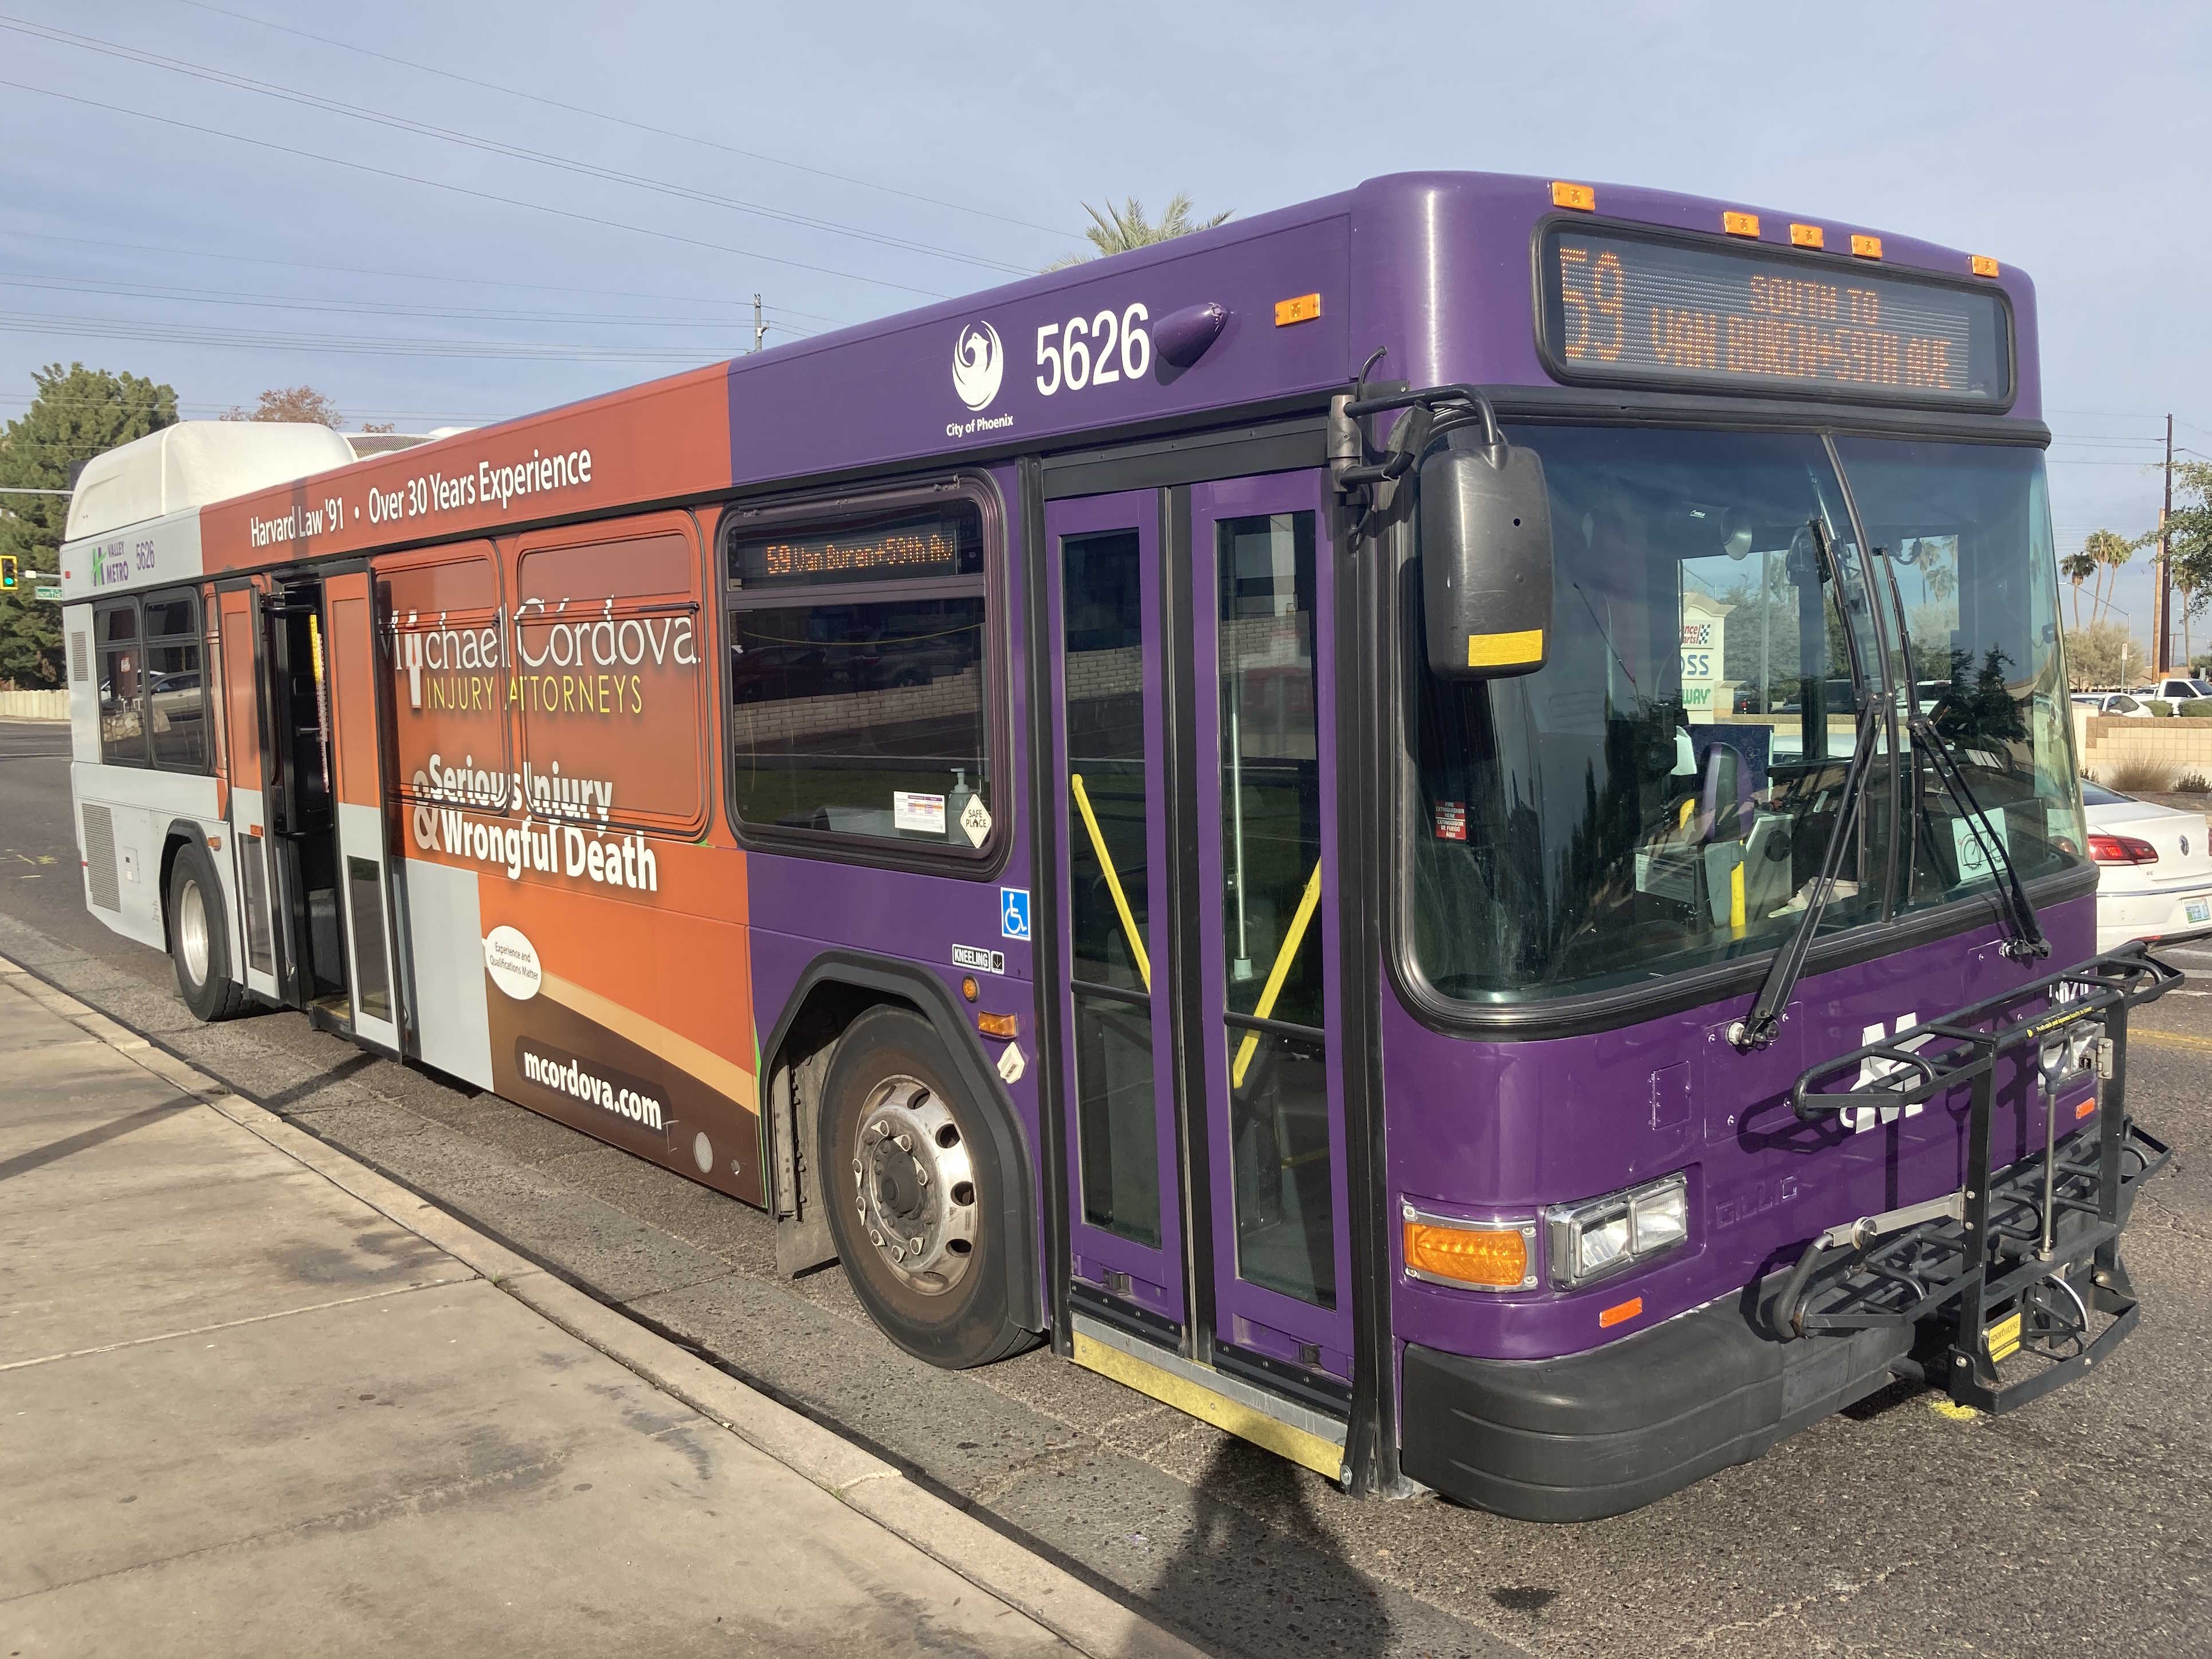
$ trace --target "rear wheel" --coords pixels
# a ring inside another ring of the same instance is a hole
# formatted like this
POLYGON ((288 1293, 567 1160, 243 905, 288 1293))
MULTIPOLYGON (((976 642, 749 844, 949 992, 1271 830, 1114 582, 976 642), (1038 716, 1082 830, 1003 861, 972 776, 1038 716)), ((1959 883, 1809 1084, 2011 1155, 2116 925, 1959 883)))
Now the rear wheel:
POLYGON ((221 889, 209 854, 200 843, 187 841, 179 847, 170 872, 168 915, 170 948, 180 995, 196 1017, 204 1022, 230 1018, 246 1006, 246 988, 231 976, 228 951, 228 929, 221 889))
POLYGON ((878 1007, 861 1015, 847 1032, 829 1071, 818 1118, 820 1164, 833 1234, 854 1291, 877 1324, 904 1351, 942 1368, 961 1368, 994 1361, 1029 1345, 1033 1339, 1008 1317, 1011 1251, 1018 1243, 1004 1237, 1000 1225, 1005 1175, 981 1114, 989 1108, 965 1098, 945 1044, 925 1019, 905 1009, 878 1007))

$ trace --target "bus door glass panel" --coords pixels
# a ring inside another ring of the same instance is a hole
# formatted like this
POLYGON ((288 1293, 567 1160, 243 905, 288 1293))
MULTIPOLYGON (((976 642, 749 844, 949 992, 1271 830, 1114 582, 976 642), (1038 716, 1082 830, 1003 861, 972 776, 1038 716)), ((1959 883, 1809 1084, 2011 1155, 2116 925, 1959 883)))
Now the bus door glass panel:
POLYGON ((1179 1327, 1185 1320, 1183 1254, 1165 951, 1169 854, 1164 837, 1158 495, 1146 492, 1053 503, 1046 514, 1059 727, 1058 781, 1063 960, 1068 987, 1066 1095, 1073 1275, 1179 1327))
POLYGON ((264 762, 259 665, 259 594, 244 586, 219 590, 216 595, 230 836, 227 838, 236 856, 241 915, 235 920, 234 945, 243 945, 237 957, 245 965, 244 981, 249 989, 272 999, 279 996, 271 921, 272 881, 269 859, 267 779, 264 762))
POLYGON ((1195 653, 1199 912, 1204 917, 1195 1029, 1208 1087, 1205 1118, 1214 1242, 1215 1342, 1349 1382, 1352 1349, 1342 1096, 1334 1049, 1338 975, 1331 896, 1334 893, 1333 696, 1324 481, 1319 473, 1292 473, 1195 486, 1191 506, 1195 653))
POLYGON ((355 1035, 397 1053, 404 1048, 394 965, 401 953, 394 948, 385 808, 386 745, 380 705, 384 688, 379 672, 374 583, 368 571, 335 574, 325 581, 330 751, 334 763, 333 812, 351 996, 350 1009, 355 1035))
POLYGON ((292 951, 295 999, 331 1020, 348 1015, 339 861, 334 830, 332 757, 329 739, 328 660, 319 582, 310 580, 276 587, 263 607, 270 672, 267 690, 274 753, 270 823, 277 913, 292 951))

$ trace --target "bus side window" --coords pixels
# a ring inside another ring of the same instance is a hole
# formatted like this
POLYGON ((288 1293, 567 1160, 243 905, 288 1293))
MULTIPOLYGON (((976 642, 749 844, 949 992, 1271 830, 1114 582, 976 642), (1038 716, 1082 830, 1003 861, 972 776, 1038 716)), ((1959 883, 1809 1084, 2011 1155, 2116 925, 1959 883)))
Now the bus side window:
POLYGON ((145 765, 148 759, 144 713, 144 657, 139 637, 137 601, 129 598, 96 609, 94 635, 98 643, 98 687, 102 762, 111 764, 145 765))
POLYGON ((198 592, 190 588, 148 593, 143 603, 146 677, 144 720, 149 733, 153 763, 164 770, 204 774, 210 769, 207 690, 198 592))
POLYGON ((930 499, 855 510, 764 532, 738 520, 726 544, 731 793, 733 816, 745 828, 852 836, 979 858, 998 817, 984 685, 994 667, 988 647, 984 514, 975 501, 930 499))

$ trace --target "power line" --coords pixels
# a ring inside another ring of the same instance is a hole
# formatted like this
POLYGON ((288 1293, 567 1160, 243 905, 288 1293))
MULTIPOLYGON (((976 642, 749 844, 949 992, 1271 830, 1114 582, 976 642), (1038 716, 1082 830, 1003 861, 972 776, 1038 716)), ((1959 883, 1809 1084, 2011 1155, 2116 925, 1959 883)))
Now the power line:
POLYGON ((196 0, 181 0, 182 4, 461 83, 611 124, 918 202, 1043 233, 1071 241, 1081 240, 1079 234, 1063 227, 1049 227, 730 145, 718 141, 645 123, 401 58, 196 0))
MULTIPOLYGON (((348 418, 379 422, 404 420, 439 426, 481 426, 517 419, 516 411, 464 413, 447 411, 398 410, 373 408, 348 411, 348 418)), ((210 401, 178 404, 179 419, 222 418, 240 405, 210 401)), ((75 407, 121 409, 121 405, 86 404, 64 405, 46 400, 43 408, 75 407)), ((21 406, 37 400, 8 397, 0 402, 21 406)), ((27 440, 16 441, 27 448, 47 441, 27 440)))
MULTIPOLYGON (((307 334, 78 315, 0 311, 0 333, 54 333, 84 337, 292 351, 402 357, 440 356, 495 361, 562 361, 582 362, 634 362, 703 366, 698 349, 657 346, 592 347, 547 342, 459 341, 449 337, 417 337, 307 334)), ((707 362, 738 354, 733 350, 708 356, 707 362)))
POLYGON ((922 253, 1011 275, 1033 275, 1030 268, 806 216, 457 130, 449 129, 272 83, 168 55, 151 52, 0 14, 0 29, 351 118, 569 173, 882 246, 897 251, 922 253))
POLYGON ((167 117, 33 85, 0 78, 0 86, 96 109, 385 178, 427 186, 479 200, 523 208, 578 222, 661 239, 677 243, 937 299, 953 297, 934 290, 764 253, 501 194, 410 174, 167 117))
MULTIPOLYGON (((723 297, 675 295, 650 291, 617 290, 439 273, 409 271, 278 259, 206 250, 72 237, 7 227, 0 234, 84 246, 293 269, 434 283, 447 283, 608 297, 665 301, 669 302, 737 307, 742 302, 723 297)), ((845 326, 851 320, 774 303, 768 307, 775 313, 845 326)))
MULTIPOLYGON (((396 302, 337 300, 167 285, 107 283, 77 277, 49 277, 0 270, 0 288, 163 300, 190 303, 407 318, 428 320, 580 323, 596 326, 702 327, 720 329, 743 325, 738 319, 686 318, 611 315, 585 312, 507 310, 471 307, 445 308, 396 302)), ((810 338, 816 331, 779 322, 774 325, 783 333, 810 338)))

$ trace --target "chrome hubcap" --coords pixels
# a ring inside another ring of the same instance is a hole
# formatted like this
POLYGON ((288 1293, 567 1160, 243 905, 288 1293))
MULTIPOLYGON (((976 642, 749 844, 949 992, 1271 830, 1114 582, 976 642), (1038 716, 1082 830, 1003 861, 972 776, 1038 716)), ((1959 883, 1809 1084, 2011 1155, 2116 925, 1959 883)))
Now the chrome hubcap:
POLYGON ((206 908, 202 891, 196 881, 187 880, 183 887, 174 927, 184 966, 194 987, 206 984, 210 960, 210 944, 206 908))
POLYGON ((959 1284, 972 1265, 980 1214, 973 1167, 961 1129, 943 1100, 916 1079, 900 1074, 885 1079, 871 1092, 861 1111, 852 1172, 856 1212, 863 1232, 884 1263, 909 1287, 927 1296, 945 1294, 959 1284))

